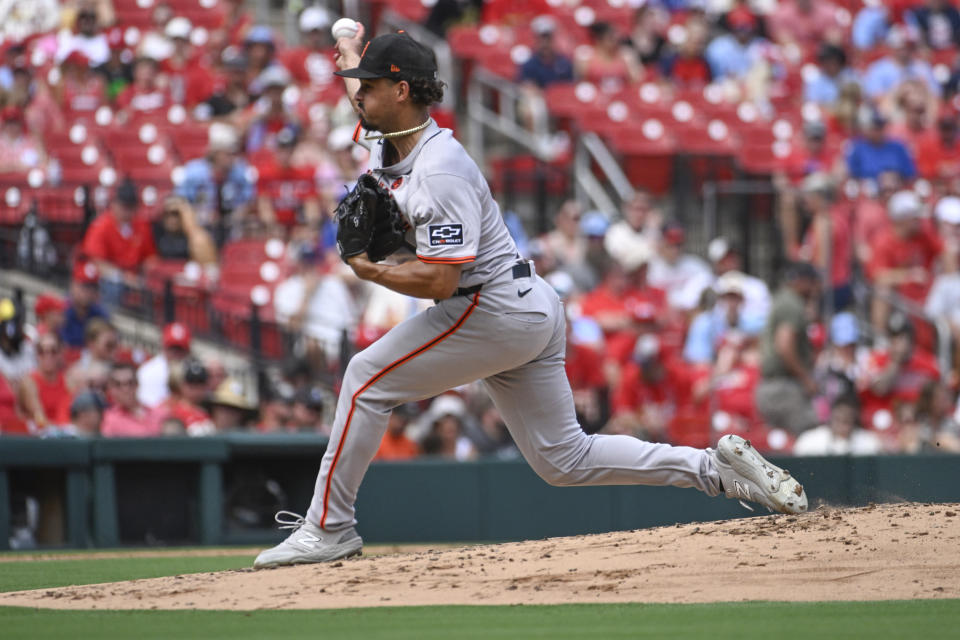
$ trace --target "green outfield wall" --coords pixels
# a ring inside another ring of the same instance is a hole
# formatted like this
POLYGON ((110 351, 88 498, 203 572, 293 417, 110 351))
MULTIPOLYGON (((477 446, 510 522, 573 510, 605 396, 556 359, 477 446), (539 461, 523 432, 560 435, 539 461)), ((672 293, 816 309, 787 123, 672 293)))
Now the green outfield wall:
MULTIPOLYGON (((30 522, 28 502, 39 516, 37 544, 53 547, 102 547, 189 544, 268 544, 283 537, 273 528, 272 515, 278 509, 306 512, 326 440, 312 436, 264 436, 240 434, 213 438, 66 440, 0 439, 0 547, 7 548, 9 535, 30 522)), ((413 462, 373 464, 357 499, 358 528, 367 542, 439 542, 512 540, 603 532, 751 515, 735 501, 707 497, 696 490, 637 486, 591 487, 553 487, 546 484, 521 460, 460 463, 421 459, 413 462)), ((960 502, 960 455, 922 455, 912 456, 793 458, 779 460, 805 485, 813 507, 823 504, 852 505, 891 501, 960 502)))

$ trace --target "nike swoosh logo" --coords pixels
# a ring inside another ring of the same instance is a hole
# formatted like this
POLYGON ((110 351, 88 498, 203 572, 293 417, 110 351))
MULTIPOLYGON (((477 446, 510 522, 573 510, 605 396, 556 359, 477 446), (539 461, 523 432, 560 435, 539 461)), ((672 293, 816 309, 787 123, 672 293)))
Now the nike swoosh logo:
POLYGON ((518 291, 518 296, 522 298, 523 297, 529 293, 531 290, 532 292, 532 288, 528 288, 527 290, 523 291, 518 291))

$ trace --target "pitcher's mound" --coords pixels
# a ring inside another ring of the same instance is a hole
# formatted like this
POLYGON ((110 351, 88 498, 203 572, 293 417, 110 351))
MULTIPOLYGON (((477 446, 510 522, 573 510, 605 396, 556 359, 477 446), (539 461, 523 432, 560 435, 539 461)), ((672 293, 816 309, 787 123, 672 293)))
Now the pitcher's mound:
POLYGON ((603 534, 352 559, 334 563, 257 571, 241 570, 125 582, 0 594, 0 605, 82 609, 268 609, 457 604, 555 604, 593 602, 703 602, 757 600, 800 601, 960 598, 960 505, 913 503, 847 509, 822 508, 801 516, 782 515, 603 534))

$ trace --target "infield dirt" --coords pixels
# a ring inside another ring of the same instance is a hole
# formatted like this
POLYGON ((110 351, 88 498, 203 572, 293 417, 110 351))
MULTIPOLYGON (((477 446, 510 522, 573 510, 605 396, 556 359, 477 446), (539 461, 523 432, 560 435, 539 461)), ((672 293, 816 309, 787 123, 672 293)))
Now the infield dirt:
POLYGON ((803 601, 960 598, 960 504, 879 504, 857 509, 821 508, 800 516, 781 515, 586 536, 410 552, 357 558, 325 565, 312 565, 258 571, 243 570, 0 594, 0 605, 72 609, 286 609, 458 604, 557 604, 591 602, 722 602, 756 600, 803 601))

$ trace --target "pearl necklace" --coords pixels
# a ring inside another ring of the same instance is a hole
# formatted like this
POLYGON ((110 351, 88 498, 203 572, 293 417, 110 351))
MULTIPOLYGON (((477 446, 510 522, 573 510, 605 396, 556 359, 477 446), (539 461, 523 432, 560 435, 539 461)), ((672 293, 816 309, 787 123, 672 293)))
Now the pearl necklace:
POLYGON ((429 118, 418 126, 405 130, 390 133, 378 134, 369 134, 365 135, 364 140, 370 140, 389 139, 401 137, 416 133, 426 128, 430 122, 429 118))

